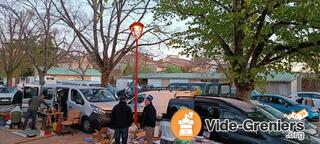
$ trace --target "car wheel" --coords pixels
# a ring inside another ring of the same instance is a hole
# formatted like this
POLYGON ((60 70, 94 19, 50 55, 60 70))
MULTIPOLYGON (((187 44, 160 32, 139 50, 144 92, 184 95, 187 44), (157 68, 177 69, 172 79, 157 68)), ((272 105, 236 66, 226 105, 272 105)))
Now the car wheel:
POLYGON ((81 127, 82 125, 82 130, 86 133, 92 133, 93 131, 93 129, 91 121, 89 118, 84 118, 82 121, 81 127))

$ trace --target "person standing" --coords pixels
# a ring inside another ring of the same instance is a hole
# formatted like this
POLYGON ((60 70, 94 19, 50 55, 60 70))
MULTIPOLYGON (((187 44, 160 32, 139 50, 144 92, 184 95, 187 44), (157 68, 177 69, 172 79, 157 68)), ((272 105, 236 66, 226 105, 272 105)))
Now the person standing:
POLYGON ((168 114, 164 114, 161 121, 160 122, 160 144, 173 144, 175 140, 175 138, 171 130, 170 121, 175 112, 179 111, 177 107, 170 107, 170 110, 169 108, 168 114))
POLYGON ((17 90, 13 97, 12 103, 13 105, 17 105, 21 107, 22 106, 23 96, 23 84, 18 84, 17 86, 17 90))
POLYGON ((60 90, 59 92, 58 90, 58 93, 60 100, 59 100, 61 112, 63 112, 63 118, 66 119, 67 119, 68 108, 67 108, 68 92, 64 90, 60 90))
POLYGON ((153 142, 153 136, 154 130, 156 123, 156 111, 152 103, 153 97, 154 96, 148 95, 145 100, 145 106, 143 110, 142 122, 141 127, 145 130, 146 134, 146 139, 148 144, 152 144, 153 142))
POLYGON ((29 101, 29 105, 24 121, 23 125, 23 129, 25 129, 27 125, 28 120, 31 118, 32 120, 32 124, 31 128, 34 129, 35 129, 35 124, 36 116, 38 108, 41 104, 44 104, 48 108, 50 107, 49 104, 47 104, 44 100, 45 95, 43 94, 39 95, 41 96, 34 97, 29 101))
POLYGON ((133 122, 133 113, 130 107, 127 105, 126 98, 125 94, 123 92, 120 96, 118 92, 118 96, 120 101, 112 110, 111 117, 111 122, 114 129, 115 130, 114 135, 115 140, 115 144, 120 144, 120 135, 122 139, 122 144, 127 144, 128 134, 128 130, 129 128, 133 122))

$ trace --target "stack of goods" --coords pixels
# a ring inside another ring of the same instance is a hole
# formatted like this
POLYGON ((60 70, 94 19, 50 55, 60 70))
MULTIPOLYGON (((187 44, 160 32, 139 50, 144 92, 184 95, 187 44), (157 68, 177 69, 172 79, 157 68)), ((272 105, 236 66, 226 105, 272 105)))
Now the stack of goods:
POLYGON ((114 134, 113 130, 112 130, 108 128, 103 128, 98 131, 97 129, 96 132, 92 135, 92 139, 95 143, 104 144, 109 144, 113 142, 113 132, 114 134))

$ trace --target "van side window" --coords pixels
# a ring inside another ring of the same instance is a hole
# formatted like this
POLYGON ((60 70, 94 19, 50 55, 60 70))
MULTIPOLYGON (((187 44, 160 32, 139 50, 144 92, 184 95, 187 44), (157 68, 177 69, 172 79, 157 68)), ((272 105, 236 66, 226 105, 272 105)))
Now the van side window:
POLYGON ((51 88, 45 87, 43 88, 43 92, 45 96, 44 100, 45 99, 52 99, 54 95, 55 90, 53 89, 55 88, 51 88))
POLYGON ((38 91, 40 90, 36 87, 25 87, 24 90, 24 98, 31 98, 37 96, 38 96, 38 91))
POLYGON ((230 94, 230 85, 221 85, 221 93, 222 95, 226 95, 230 94))
POLYGON ((80 94, 77 90, 72 89, 71 92, 71 100, 74 102, 78 102, 82 101, 82 98, 80 94))
POLYGON ((209 88, 208 93, 210 95, 218 95, 218 86, 213 85, 209 86, 208 90, 209 88))

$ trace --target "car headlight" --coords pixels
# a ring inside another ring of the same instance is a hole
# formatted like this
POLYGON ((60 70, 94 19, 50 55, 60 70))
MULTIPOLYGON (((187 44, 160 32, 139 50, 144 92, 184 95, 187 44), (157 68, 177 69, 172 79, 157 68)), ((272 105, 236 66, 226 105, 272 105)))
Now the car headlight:
POLYGON ((91 104, 90 106, 93 108, 93 112, 99 114, 100 115, 104 115, 105 113, 106 112, 102 109, 96 106, 91 104))

